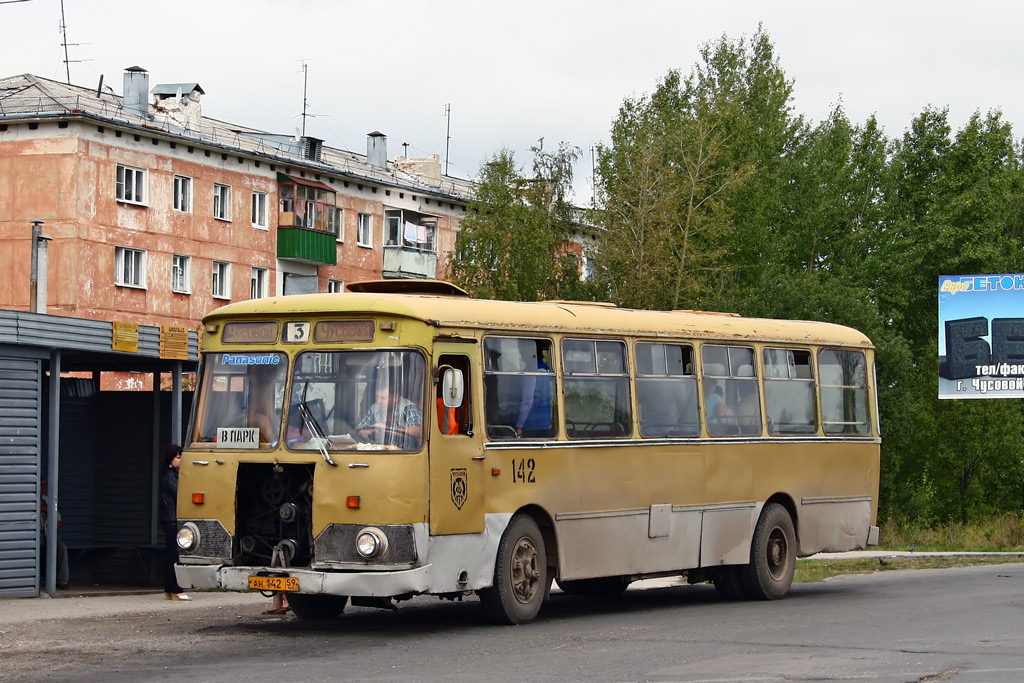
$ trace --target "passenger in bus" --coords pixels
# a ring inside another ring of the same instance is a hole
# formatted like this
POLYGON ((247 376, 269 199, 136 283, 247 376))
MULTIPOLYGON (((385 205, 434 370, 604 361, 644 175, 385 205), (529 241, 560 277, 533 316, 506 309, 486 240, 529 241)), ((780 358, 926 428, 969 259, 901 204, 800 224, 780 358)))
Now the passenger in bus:
POLYGON ((724 424, 728 416, 724 400, 724 393, 721 384, 716 384, 706 399, 706 404, 707 420, 709 427, 709 431, 721 433, 720 428, 724 424))
POLYGON ((761 432, 760 408, 758 398, 757 386, 755 382, 745 381, 738 383, 740 387, 738 391, 739 399, 734 414, 734 418, 740 434, 757 434, 761 432))
MULTIPOLYGON (((522 437, 549 436, 551 428, 551 381, 534 374, 524 376, 519 412, 515 426, 516 435, 522 437)), ((524 360, 523 372, 550 372, 550 367, 543 357, 543 343, 526 340, 522 343, 522 352, 524 360)))
POLYGON ((365 442, 381 444, 401 450, 415 450, 420 447, 422 431, 422 410, 418 405, 390 390, 385 382, 378 385, 375 394, 375 400, 357 427, 356 433, 365 442))

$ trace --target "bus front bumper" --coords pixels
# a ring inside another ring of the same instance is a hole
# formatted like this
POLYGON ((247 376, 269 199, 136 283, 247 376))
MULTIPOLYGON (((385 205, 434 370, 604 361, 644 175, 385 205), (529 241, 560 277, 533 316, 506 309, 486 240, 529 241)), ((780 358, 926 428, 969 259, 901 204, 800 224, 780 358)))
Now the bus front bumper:
POLYGON ((270 573, 276 576, 287 576, 299 579, 299 593, 363 596, 388 597, 412 593, 416 594, 426 592, 430 584, 430 565, 408 570, 373 572, 327 572, 291 567, 284 570, 277 568, 212 565, 190 565, 176 564, 176 573, 179 584, 184 588, 203 589, 219 589, 233 591, 249 591, 249 576, 270 573))

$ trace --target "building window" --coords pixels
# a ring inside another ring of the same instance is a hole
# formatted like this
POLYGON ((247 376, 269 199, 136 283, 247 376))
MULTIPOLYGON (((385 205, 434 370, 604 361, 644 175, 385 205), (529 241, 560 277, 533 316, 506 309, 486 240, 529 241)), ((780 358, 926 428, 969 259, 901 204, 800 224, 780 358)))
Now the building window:
POLYGON ((219 261, 214 261, 212 271, 212 294, 214 298, 230 299, 230 263, 219 261))
POLYGON ((343 231, 343 208, 331 207, 328 211, 328 230, 335 235, 337 242, 344 242, 343 231))
POLYGON ((253 267, 251 270, 251 277, 250 298, 255 299, 266 298, 268 295, 268 268, 253 267))
POLYGON ((332 279, 329 279, 327 283, 327 292, 332 293, 340 293, 344 292, 344 281, 332 279))
POLYGON ((142 205, 146 203, 146 170, 121 164, 116 166, 116 197, 118 201, 142 205))
POLYGON ((173 181, 173 209, 180 212, 191 213, 193 208, 192 195, 192 189, 193 183, 192 178, 183 176, 175 175, 173 181))
POLYGON ((368 247, 373 248, 371 221, 371 214, 358 213, 358 227, 357 242, 359 246, 368 247))
POLYGON ((190 294, 190 257, 176 254, 172 258, 172 291, 177 293, 190 294))
POLYGON ((254 191, 252 195, 252 227, 260 229, 268 230, 268 195, 264 192, 254 191))
POLYGON ((219 184, 214 184, 213 195, 213 218, 229 221, 231 220, 230 201, 230 186, 219 184))
POLYGON ((145 260, 146 252, 142 250, 124 247, 115 247, 115 283, 120 286, 145 288, 145 260))

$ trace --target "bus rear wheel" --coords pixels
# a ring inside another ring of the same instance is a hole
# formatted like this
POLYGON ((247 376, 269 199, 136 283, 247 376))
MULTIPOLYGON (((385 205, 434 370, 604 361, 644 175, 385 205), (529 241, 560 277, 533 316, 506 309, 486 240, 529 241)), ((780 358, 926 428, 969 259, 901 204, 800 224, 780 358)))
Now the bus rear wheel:
POLYGON ((292 610, 297 617, 304 620, 317 619, 328 619, 338 617, 343 611, 348 600, 347 596, 302 594, 298 593, 288 593, 288 602, 292 610))
POLYGON ((512 518, 499 543, 492 587, 480 590, 481 603, 489 619, 499 624, 518 624, 529 623, 535 619, 549 590, 551 578, 547 564, 546 547, 542 533, 533 518, 524 514, 517 514, 512 518))
POLYGON ((792 519, 786 508, 779 504, 769 503, 764 506, 754 533, 749 564, 742 567, 740 573, 744 592, 748 598, 769 600, 782 598, 789 592, 795 572, 796 548, 795 530, 792 519))

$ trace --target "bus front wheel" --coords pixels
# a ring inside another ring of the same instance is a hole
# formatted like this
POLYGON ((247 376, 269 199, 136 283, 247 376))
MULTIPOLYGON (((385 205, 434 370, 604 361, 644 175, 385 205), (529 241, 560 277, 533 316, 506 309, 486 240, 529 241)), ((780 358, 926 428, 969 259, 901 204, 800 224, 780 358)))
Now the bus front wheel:
POLYGON ((499 543, 492 587, 480 590, 481 602, 487 616, 497 624, 521 624, 534 621, 549 590, 551 577, 547 564, 545 542, 539 527, 532 517, 524 514, 517 514, 512 518, 499 543))
POLYGON ((748 598, 770 600, 784 597, 790 589, 795 574, 796 546, 795 531, 791 516, 784 506, 774 503, 769 503, 764 506, 754 532, 750 557, 750 564, 743 566, 740 572, 744 592, 748 598))
POLYGON ((288 604, 296 616, 301 620, 318 619, 328 619, 338 617, 343 611, 348 599, 346 596, 301 594, 302 593, 288 593, 288 604))

